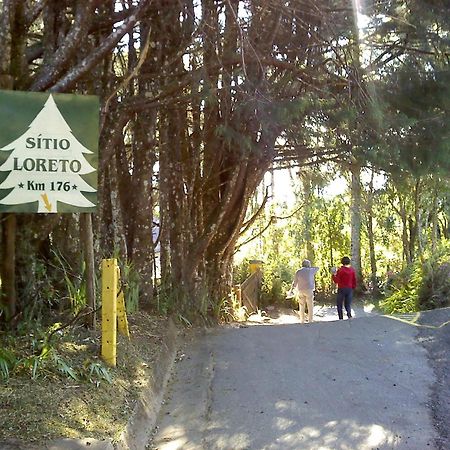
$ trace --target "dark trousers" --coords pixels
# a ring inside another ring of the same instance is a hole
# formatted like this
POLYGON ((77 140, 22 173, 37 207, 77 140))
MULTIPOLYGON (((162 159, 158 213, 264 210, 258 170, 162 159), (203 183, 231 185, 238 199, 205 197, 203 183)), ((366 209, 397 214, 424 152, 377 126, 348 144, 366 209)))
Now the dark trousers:
POLYGON ((347 313, 348 318, 352 317, 351 312, 351 305, 353 294, 353 288, 338 288, 337 295, 337 307, 339 319, 342 320, 343 318, 343 304, 347 313))

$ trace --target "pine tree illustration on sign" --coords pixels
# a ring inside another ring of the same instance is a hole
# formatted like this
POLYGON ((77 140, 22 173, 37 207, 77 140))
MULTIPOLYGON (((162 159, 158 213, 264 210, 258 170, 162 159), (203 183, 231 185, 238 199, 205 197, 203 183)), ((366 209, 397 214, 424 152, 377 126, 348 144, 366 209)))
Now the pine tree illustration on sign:
POLYGON ((26 132, 10 143, 2 147, 0 151, 9 152, 7 159, 0 167, 0 172, 9 172, 5 179, 0 184, 0 190, 11 190, 0 202, 4 205, 17 205, 38 202, 37 213, 53 213, 58 212, 58 202, 81 208, 95 207, 82 193, 96 192, 95 188, 89 185, 81 176, 97 171, 86 159, 84 155, 94 153, 81 144, 73 134, 70 127, 59 110, 51 93, 44 106, 32 121, 26 132))

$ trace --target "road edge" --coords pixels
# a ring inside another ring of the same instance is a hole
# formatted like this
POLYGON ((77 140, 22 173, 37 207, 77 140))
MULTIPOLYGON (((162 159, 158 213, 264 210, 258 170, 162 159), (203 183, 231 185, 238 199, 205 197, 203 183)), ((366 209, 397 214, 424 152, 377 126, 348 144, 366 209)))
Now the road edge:
POLYGON ((142 450, 150 440, 151 434, 155 426, 158 415, 172 370, 178 348, 178 330, 172 319, 170 319, 168 329, 167 337, 163 344, 166 348, 166 351, 161 353, 159 360, 155 363, 153 376, 149 388, 142 392, 128 423, 119 440, 113 447, 117 450, 142 450))
MULTIPOLYGON (((141 450, 145 448, 151 437, 162 403, 178 349, 178 339, 179 331, 173 320, 169 318, 167 334, 163 343, 166 349, 160 355, 153 368, 153 373, 148 387, 142 391, 137 401, 134 409, 125 428, 121 434, 120 438, 114 443, 112 439, 100 440, 92 439, 88 438, 84 439, 60 439, 50 442, 45 446, 45 450, 80 450, 88 448, 91 450, 141 450)), ((4 449, 0 446, 0 450, 9 450, 8 447, 4 449)))

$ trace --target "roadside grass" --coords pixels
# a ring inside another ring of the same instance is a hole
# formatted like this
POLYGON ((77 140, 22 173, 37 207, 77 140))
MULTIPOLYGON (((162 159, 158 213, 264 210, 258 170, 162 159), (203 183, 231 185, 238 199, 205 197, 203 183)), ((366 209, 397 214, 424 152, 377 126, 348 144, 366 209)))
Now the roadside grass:
MULTIPOLYGON (((148 383, 152 382, 155 362, 164 349, 164 342, 168 327, 166 318, 151 316, 143 312, 137 312, 129 317, 131 340, 119 336, 117 353, 118 357, 116 369, 105 367, 99 357, 100 349, 100 332, 88 330, 78 326, 64 330, 64 334, 60 336, 53 350, 58 357, 50 364, 40 364, 35 370, 31 367, 14 368, 10 370, 7 378, 0 381, 0 441, 17 440, 36 444, 61 437, 74 438, 117 439, 126 425, 140 392, 148 383)), ((3 335, 0 338, 0 348, 5 348, 6 341, 11 346, 11 337, 3 335)), ((21 359, 26 360, 25 352, 22 348, 21 359)), ((27 339, 22 338, 23 346, 27 339)))

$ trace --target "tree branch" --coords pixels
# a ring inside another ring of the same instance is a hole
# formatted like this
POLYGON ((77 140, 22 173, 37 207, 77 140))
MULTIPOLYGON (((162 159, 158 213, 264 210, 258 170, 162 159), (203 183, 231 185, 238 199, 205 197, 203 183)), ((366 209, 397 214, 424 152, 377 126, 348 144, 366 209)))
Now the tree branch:
POLYGON ((244 234, 251 226, 256 220, 257 218, 264 209, 265 206, 269 198, 268 192, 268 188, 266 188, 266 192, 263 200, 260 206, 254 215, 246 222, 242 225, 242 230, 240 233, 240 235, 244 234))
POLYGON ((120 90, 127 86, 131 79, 135 77, 138 73, 143 63, 145 62, 152 37, 149 29, 145 44, 143 49, 139 56, 139 59, 136 65, 131 71, 121 82, 111 93, 106 100, 103 107, 103 112, 106 116, 109 108, 109 104, 111 100, 117 93, 120 90))
POLYGON ((87 33, 92 21, 94 6, 94 0, 87 0, 84 2, 77 2, 76 12, 73 24, 70 30, 65 37, 64 42, 56 50, 50 62, 42 66, 37 78, 31 86, 31 90, 36 91, 43 91, 53 84, 57 80, 61 73, 67 69, 67 63, 79 48, 80 43, 87 33))
POLYGON ((88 72, 111 51, 114 47, 127 32, 134 27, 148 7, 152 4, 152 0, 148 0, 140 2, 139 6, 135 8, 129 17, 113 32, 106 38, 102 42, 98 49, 90 54, 49 89, 50 92, 61 92, 69 90, 73 85, 77 81, 88 72))
POLYGON ((292 217, 300 211, 305 205, 306 204, 302 204, 293 212, 287 216, 271 216, 268 223, 267 224, 260 232, 243 242, 242 244, 236 245, 234 253, 236 253, 239 249, 245 245, 246 245, 262 235, 272 224, 278 220, 283 220, 288 219, 292 217))

